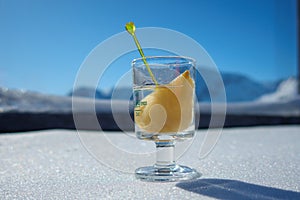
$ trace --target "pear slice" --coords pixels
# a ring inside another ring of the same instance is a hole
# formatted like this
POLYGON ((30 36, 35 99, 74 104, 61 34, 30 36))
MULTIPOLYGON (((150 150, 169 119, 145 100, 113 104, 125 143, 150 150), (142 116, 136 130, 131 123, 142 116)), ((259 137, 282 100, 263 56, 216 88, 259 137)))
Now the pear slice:
POLYGON ((155 133, 174 133, 185 130, 190 125, 193 118, 193 111, 194 101, 193 97, 194 93, 194 80, 190 77, 190 73, 187 69, 186 71, 177 77, 167 85, 157 86, 153 92, 140 101, 144 102, 135 107, 134 111, 135 122, 139 127, 145 131, 155 133))

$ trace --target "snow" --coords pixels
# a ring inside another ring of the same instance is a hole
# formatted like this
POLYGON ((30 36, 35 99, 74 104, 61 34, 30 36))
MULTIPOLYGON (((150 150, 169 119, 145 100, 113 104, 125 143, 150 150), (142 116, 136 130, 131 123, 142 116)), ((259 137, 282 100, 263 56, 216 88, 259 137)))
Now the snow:
POLYGON ((0 87, 0 112, 12 112, 10 111, 24 112, 67 112, 71 110, 71 99, 68 97, 49 95, 28 91, 3 88, 0 87))
POLYGON ((261 96, 257 101, 262 102, 271 102, 286 101, 290 100, 298 96, 298 81, 294 78, 290 78, 286 80, 280 83, 280 84, 275 92, 261 96))
MULTIPOLYGON (((127 152, 134 152, 137 148, 133 133, 128 134, 117 132, 82 131, 81 136, 91 137, 90 143, 84 146, 76 131, 60 130, 52 130, 0 135, 0 156, 1 160, 0 171, 0 193, 1 199, 129 199, 300 199, 300 160, 299 156, 300 152, 300 125, 286 126, 260 127, 223 129, 223 134, 212 152, 202 160, 198 158, 199 149, 207 130, 197 131, 196 136, 189 149, 177 162, 195 168, 203 174, 201 178, 195 181, 164 183, 156 183, 142 182, 135 179, 133 172, 135 168, 140 166, 141 158, 130 163, 132 154, 123 157, 113 154, 106 156, 102 162, 96 160, 92 152, 88 152, 86 148, 93 146, 98 147, 99 153, 111 148, 112 144, 103 143, 102 139, 104 134, 113 136, 113 144, 127 152), (131 165, 130 172, 124 173, 121 168, 127 168, 131 165), (110 161, 114 166, 105 165, 105 161, 110 161)), ((151 142, 138 141, 140 151, 147 149, 153 150, 155 145, 151 142)))

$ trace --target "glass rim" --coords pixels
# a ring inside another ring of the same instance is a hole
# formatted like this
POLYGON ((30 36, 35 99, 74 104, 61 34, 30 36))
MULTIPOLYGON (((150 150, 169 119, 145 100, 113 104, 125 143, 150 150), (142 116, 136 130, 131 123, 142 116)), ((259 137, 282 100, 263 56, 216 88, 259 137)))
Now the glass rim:
MULTIPOLYGON (((145 56, 146 61, 148 58, 148 60, 151 59, 160 59, 164 58, 169 59, 184 59, 188 61, 188 62, 185 63, 193 63, 195 66, 196 62, 196 59, 192 58, 193 57, 183 56, 145 56)), ((137 63, 139 62, 143 62, 143 58, 141 57, 133 59, 131 63, 132 63, 132 67, 133 66, 137 63)), ((165 64, 167 64, 166 62, 165 64)))

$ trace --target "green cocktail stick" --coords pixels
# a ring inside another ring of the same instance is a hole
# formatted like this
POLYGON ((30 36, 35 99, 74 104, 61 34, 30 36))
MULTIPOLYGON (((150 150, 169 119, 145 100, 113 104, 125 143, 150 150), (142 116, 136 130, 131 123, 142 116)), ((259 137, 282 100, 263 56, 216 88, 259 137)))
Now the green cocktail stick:
POLYGON ((133 36, 134 41, 136 45, 144 63, 145 64, 148 71, 153 81, 157 86, 158 84, 158 83, 155 78, 146 60, 145 56, 138 40, 135 34, 135 26, 133 22, 128 22, 125 26, 125 28, 129 34, 133 36))

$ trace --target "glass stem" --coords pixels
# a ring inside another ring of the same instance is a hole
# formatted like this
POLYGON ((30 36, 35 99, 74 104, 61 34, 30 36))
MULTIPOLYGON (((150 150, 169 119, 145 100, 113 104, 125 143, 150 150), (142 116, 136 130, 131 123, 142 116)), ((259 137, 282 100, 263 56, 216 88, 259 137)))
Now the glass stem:
POLYGON ((163 142, 159 141, 160 142, 156 142, 156 162, 154 166, 158 168, 169 168, 175 166, 175 157, 174 146, 174 142, 172 141, 163 142))

